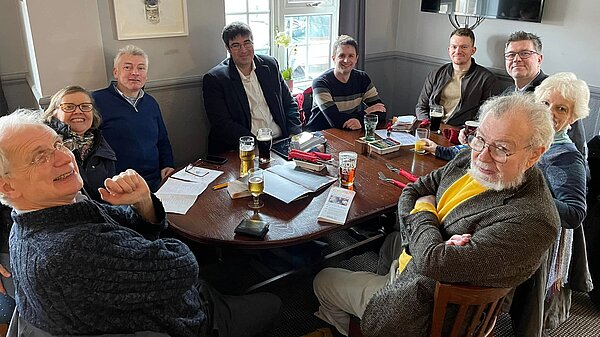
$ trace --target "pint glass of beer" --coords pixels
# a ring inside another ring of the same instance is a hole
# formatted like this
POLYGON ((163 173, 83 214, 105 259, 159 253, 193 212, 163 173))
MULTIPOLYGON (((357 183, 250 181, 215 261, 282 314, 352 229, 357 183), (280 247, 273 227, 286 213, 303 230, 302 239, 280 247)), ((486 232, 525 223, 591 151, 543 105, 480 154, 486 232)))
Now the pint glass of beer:
POLYGON ((270 162, 270 153, 272 145, 272 130, 269 128, 261 128, 258 129, 256 138, 258 146, 259 154, 259 162, 261 164, 270 162))
POLYGON ((341 187, 348 188, 352 188, 354 184, 355 174, 356 176, 357 158, 357 153, 352 151, 343 151, 339 153, 339 171, 340 183, 341 187))
POLYGON ((439 105, 431 105, 430 110, 430 131, 438 133, 440 129, 440 125, 443 117, 444 115, 444 110, 443 106, 439 105))
POLYGON ((240 177, 243 177, 247 175, 249 169, 254 167, 254 160, 255 156, 254 149, 255 149, 254 138, 251 136, 244 136, 239 138, 239 146, 240 168, 240 177))

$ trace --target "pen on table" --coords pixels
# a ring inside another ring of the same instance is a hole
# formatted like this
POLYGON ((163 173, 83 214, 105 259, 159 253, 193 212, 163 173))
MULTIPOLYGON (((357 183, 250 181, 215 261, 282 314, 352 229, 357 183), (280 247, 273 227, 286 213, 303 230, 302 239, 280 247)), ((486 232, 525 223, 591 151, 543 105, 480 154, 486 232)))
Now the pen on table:
POLYGON ((218 190, 224 188, 228 186, 228 182, 223 182, 225 183, 218 184, 213 186, 212 189, 214 190, 218 190))

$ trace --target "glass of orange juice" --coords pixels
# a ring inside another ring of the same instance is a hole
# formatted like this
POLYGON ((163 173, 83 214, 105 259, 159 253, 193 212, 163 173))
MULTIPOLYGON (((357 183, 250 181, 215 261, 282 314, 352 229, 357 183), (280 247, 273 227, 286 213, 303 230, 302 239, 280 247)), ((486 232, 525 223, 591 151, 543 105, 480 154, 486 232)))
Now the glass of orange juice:
POLYGON ((415 152, 421 154, 425 154, 425 149, 426 143, 424 139, 427 139, 429 136, 429 130, 425 128, 417 128, 415 132, 416 141, 415 144, 415 152))

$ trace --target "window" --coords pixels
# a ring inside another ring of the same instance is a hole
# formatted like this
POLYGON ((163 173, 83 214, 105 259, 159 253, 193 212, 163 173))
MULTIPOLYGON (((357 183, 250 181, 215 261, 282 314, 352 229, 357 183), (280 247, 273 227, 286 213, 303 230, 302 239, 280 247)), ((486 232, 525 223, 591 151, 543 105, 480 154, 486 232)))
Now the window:
POLYGON ((332 42, 337 36, 339 0, 310 1, 302 0, 225 0, 226 24, 236 21, 247 22, 253 31, 256 54, 269 54, 277 58, 282 69, 288 65, 292 68, 294 87, 302 89, 311 85, 313 79, 332 66, 331 50, 332 42), (274 45, 274 38, 277 31, 286 31, 292 36, 292 42, 289 50, 274 45))

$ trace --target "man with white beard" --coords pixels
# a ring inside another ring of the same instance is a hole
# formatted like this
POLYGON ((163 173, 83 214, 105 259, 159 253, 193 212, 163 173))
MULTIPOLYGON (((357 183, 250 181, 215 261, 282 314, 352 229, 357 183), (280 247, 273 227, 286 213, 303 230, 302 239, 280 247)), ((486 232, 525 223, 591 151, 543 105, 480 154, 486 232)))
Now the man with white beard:
POLYGON ((320 304, 317 316, 332 324, 343 334, 347 334, 350 314, 360 317, 364 336, 423 336, 429 333, 436 281, 488 287, 514 287, 526 280, 536 271, 555 238, 560 222, 554 202, 541 172, 535 165, 552 141, 554 133, 548 109, 527 95, 514 94, 490 99, 481 108, 481 124, 476 134, 470 140, 471 151, 464 151, 445 166, 421 178, 404 189, 399 201, 398 209, 400 230, 389 235, 381 250, 378 273, 355 272, 334 268, 325 268, 314 279, 314 290, 320 304))

